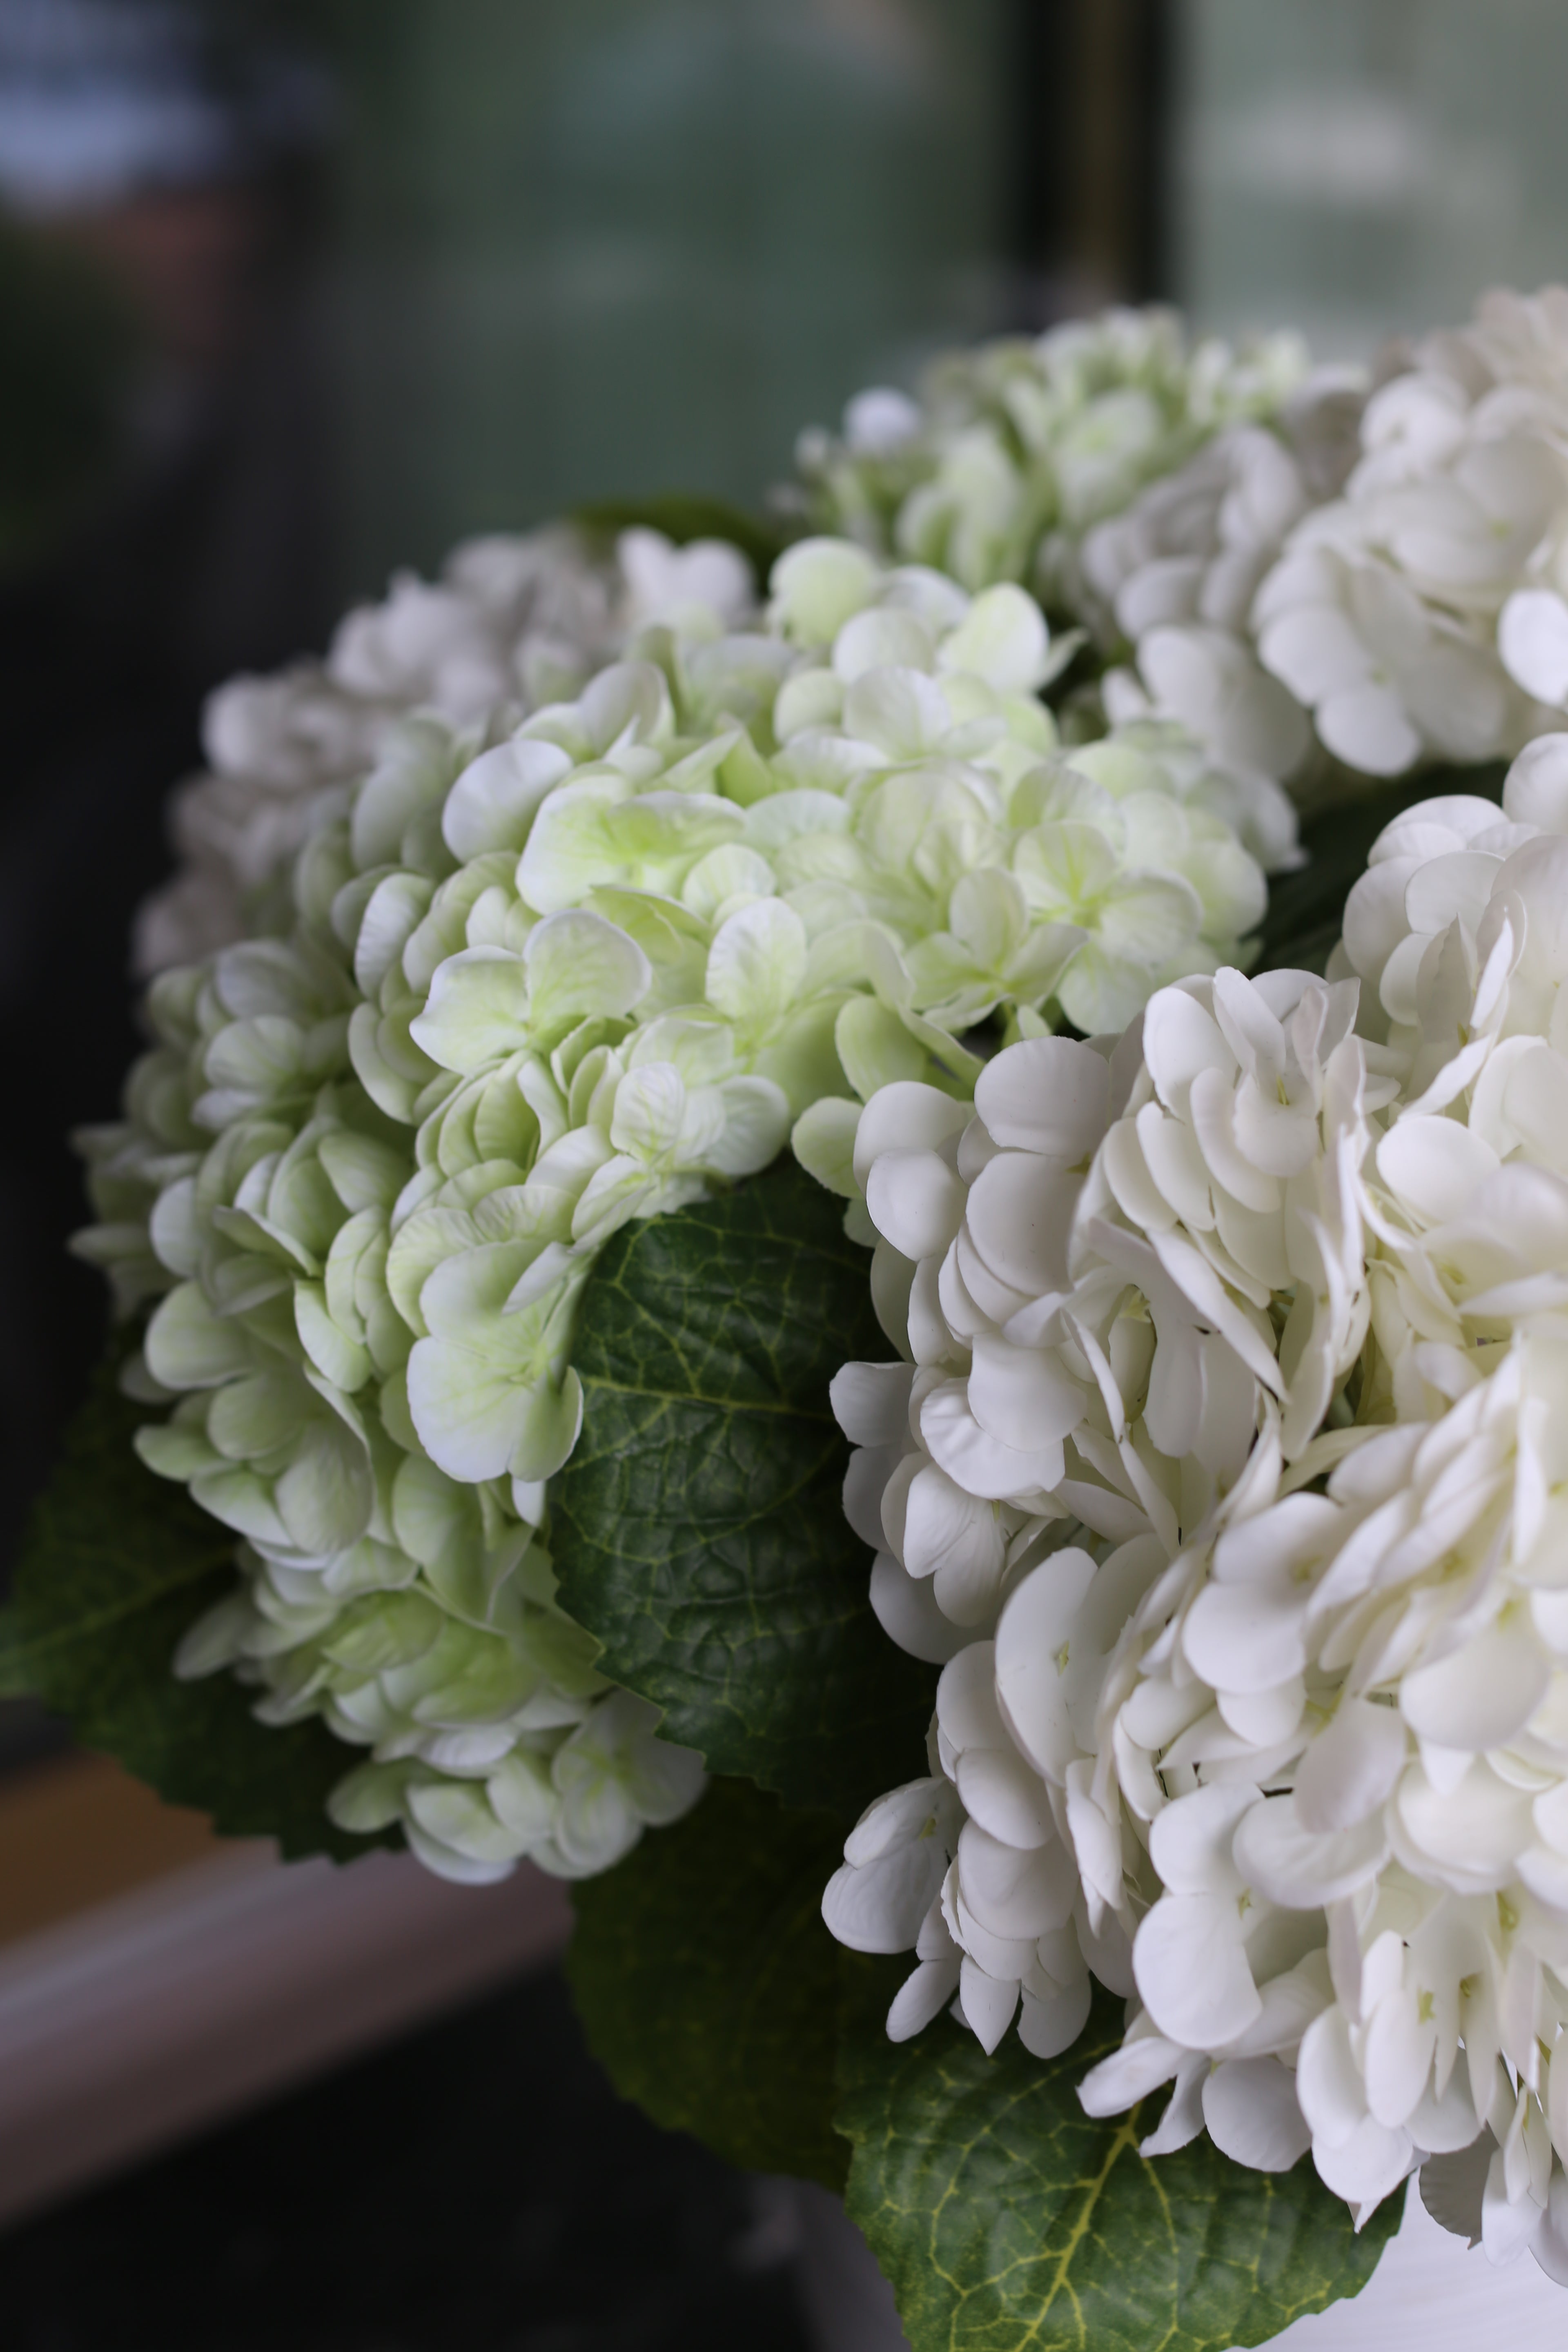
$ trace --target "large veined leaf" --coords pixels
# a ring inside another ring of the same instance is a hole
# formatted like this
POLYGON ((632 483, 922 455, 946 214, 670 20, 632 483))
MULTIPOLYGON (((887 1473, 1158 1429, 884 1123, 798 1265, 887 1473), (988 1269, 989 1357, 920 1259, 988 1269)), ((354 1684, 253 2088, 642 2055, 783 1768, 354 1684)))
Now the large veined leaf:
POLYGON ((1414 803, 1436 796, 1464 793, 1499 801, 1506 771, 1504 762, 1489 762, 1477 766, 1433 769, 1363 792, 1315 814, 1302 824, 1300 839, 1308 862, 1296 872, 1276 878, 1271 885, 1257 963, 1258 969, 1295 968, 1321 971, 1340 933, 1344 900, 1365 867, 1368 852, 1384 826, 1414 803))
POLYGON ((1307 2158, 1283 2177, 1243 2170, 1205 2138, 1149 2163, 1137 2155, 1163 2093, 1129 2117, 1097 2122, 1085 2116, 1075 2091, 1088 2067, 1120 2041, 1121 2004, 1102 1997, 1074 2049, 1041 2063, 1010 2035, 992 2057, 945 2017, 911 2043, 889 2044, 882 2025, 888 2001, 909 1960, 870 1961, 837 1950, 819 1919, 820 1891, 838 1857, 840 1831, 828 1818, 786 1807, 745 1783, 719 1780, 683 1823, 646 1840, 613 1874, 573 1889, 578 1924, 567 1969, 591 2045, 620 2090, 667 2127, 689 2129, 733 2162, 845 2186, 847 2205, 892 2284, 914 2352, 1212 2352, 1267 2342, 1293 2320, 1363 2288, 1399 2217, 1400 2200, 1389 2200, 1357 2238, 1344 2206, 1321 2185, 1307 2158))
POLYGON ((1074 2088, 1090 2065, 1121 2042, 1122 2004, 1102 1996, 1077 2045, 1053 2062, 1037 2060, 1010 2034, 991 2057, 945 2016, 913 2042, 889 2044, 880 2024, 889 1990, 887 1970, 874 1964, 846 1962, 861 1987, 842 2033, 837 2126, 855 2144, 846 2200, 890 2282, 914 2352, 1223 2352, 1266 2342, 1297 2317, 1361 2291, 1400 2217, 1401 2199, 1389 2199, 1357 2237, 1345 2207, 1320 2183, 1307 2158, 1283 2176, 1246 2170, 1222 2155, 1205 2135, 1173 2154, 1143 2161, 1137 2141, 1152 2128, 1159 2097, 1128 2116, 1096 2122, 1084 2115, 1074 2088))
POLYGON ((271 1729, 254 1720, 250 1695, 226 1673, 193 1684, 175 1681, 171 1662, 181 1637, 198 1616, 234 1586, 234 1534, 195 1506, 183 1488, 153 1475, 132 1449, 132 1433, 149 1413, 120 1394, 112 1365, 105 1365, 75 1423, 30 1521, 0 1634, 0 1687, 36 1695, 68 1718, 82 1745, 112 1755, 171 1801, 207 1813, 224 1834, 273 1834, 289 1859, 318 1852, 352 1859, 371 1841, 338 1832, 324 1813, 326 1794, 354 1761, 354 1754, 316 1721, 271 1729))
POLYGON ((821 1816, 784 1806, 746 1782, 717 1780, 682 1823, 651 1835, 611 1874, 573 1887, 577 1926, 568 1961, 568 1979, 592 2048, 619 2089, 665 2127, 689 2130, 737 2165, 843 2185, 849 2149, 832 2129, 840 1956, 819 1915, 822 1888, 838 1859, 843 1832, 821 1816))
POLYGON ((844 1520, 840 1493, 849 1454, 829 1411, 828 1382, 845 1360, 890 1355, 869 1305, 868 1254, 844 1237, 839 1202, 788 1160, 716 1201, 626 1227, 607 1245, 585 1289, 574 1358, 586 1398, 581 1440, 552 1491, 552 1544, 563 1604, 604 1643, 603 1671, 664 1708, 668 1736, 701 1752, 714 1772, 753 1779, 794 1802, 852 1814, 876 1792, 920 1773, 936 1675, 890 1643, 868 1606, 869 1551, 844 1520))

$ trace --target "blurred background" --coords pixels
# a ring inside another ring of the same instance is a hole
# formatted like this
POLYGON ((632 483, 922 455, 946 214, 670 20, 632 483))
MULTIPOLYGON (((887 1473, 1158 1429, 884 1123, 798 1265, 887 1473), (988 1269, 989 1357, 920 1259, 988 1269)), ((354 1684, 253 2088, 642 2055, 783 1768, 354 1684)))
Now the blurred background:
MULTIPOLYGON (((1568 18, 1554 0, 0 0, 0 1007, 6 1107, 0 1140, 0 1570, 103 1334, 100 1286, 62 1246, 85 1213, 66 1130, 110 1115, 136 1040, 125 944, 133 905, 168 869, 161 812, 169 789, 197 764, 200 703, 219 679, 321 646, 335 614, 405 565, 427 571, 467 531, 522 528, 582 502, 687 489, 755 506, 788 470, 795 436, 869 383, 908 383, 944 343, 1047 324, 1111 299, 1172 299, 1222 332, 1297 323, 1324 358, 1367 355, 1381 336, 1460 318, 1490 281, 1532 286, 1568 274, 1568 145, 1560 133, 1568 18)), ((0 1704, 0 1766, 36 1767, 60 1736, 20 1703, 0 1704)), ((87 2323, 26 2340, 57 2352, 100 2341, 87 2323)))

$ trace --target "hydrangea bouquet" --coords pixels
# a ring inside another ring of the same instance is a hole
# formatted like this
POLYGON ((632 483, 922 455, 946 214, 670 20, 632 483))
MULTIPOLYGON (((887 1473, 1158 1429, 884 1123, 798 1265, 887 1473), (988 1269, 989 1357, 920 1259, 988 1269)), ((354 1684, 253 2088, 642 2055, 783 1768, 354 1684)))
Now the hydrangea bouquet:
POLYGON ((627 2095, 740 2161, 841 2188, 890 2280, 914 2347, 1253 2346, 1366 2283, 1415 2171, 1430 2211, 1496 2264, 1525 2254, 1568 2284, 1568 294, 1489 297, 1471 323, 1357 373, 1313 370, 1293 338, 1235 352, 1132 312, 942 362, 921 399, 863 394, 837 437, 811 433, 769 522, 689 506, 479 541, 343 623, 324 664, 225 688, 206 714, 210 768, 174 803, 182 871, 140 920, 149 1039, 118 1122, 81 1138, 122 1337, 42 1502, 4 1630, 3 1670, 172 1797, 297 1855, 401 1842, 447 1878, 484 1883, 527 1860, 577 1885, 572 1979, 593 2042, 627 2095))

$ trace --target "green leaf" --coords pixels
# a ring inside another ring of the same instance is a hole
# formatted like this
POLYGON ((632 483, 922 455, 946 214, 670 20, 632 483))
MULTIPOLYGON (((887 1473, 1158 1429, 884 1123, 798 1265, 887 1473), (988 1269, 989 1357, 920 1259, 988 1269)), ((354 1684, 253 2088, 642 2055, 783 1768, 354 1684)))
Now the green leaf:
POLYGON ((773 562, 797 533, 791 526, 774 518, 754 515, 718 499, 701 494, 669 492, 642 498, 598 501, 575 509, 573 519, 584 530, 606 536, 637 527, 658 530, 679 546, 699 539, 718 539, 736 546, 753 564, 760 585, 765 583, 773 562))
POLYGON ((891 1979, 881 1963, 847 1962, 859 1991, 841 2041, 838 2126, 855 2144, 846 2202, 890 2282, 914 2352, 1223 2352, 1268 2341, 1297 2317, 1362 2289, 1401 2215, 1402 2199, 1388 2199, 1357 2238, 1345 2207, 1321 2184, 1307 2157, 1286 2175, 1261 2174, 1233 2164, 1204 2136, 1174 2154, 1143 2161, 1136 2144, 1152 2127, 1159 2098, 1128 2116, 1095 2122, 1083 2114, 1075 2088, 1091 2064, 1121 2042, 1122 2004, 1102 1995, 1079 2042, 1056 2061, 1040 2062, 1010 2033, 993 2057, 945 2017, 912 2042, 890 2044, 881 2026, 891 1979))
POLYGON ((745 1782, 716 1780, 689 1817, 647 1839, 616 1871, 572 1888, 577 1926, 567 1963, 568 1979, 592 2048, 619 2090, 665 2127, 688 2130, 741 2167, 804 2176, 841 2189, 849 2151, 832 2128, 840 1956, 820 1916, 821 1891, 840 1856, 841 1834, 825 1817, 789 1809, 745 1782))
POLYGON ((328 1791, 353 1762, 353 1754, 316 1720, 274 1729, 254 1720, 250 1695, 226 1673, 194 1684, 175 1681, 171 1663, 181 1636, 202 1613, 233 1588, 235 1536, 192 1502, 183 1488, 153 1476, 133 1452, 132 1433, 152 1416, 120 1394, 114 1364, 107 1363, 73 1424, 26 1531, 0 1646, 0 1667, 8 1692, 30 1691, 68 1719, 82 1745, 112 1755, 170 1801, 207 1813, 224 1834, 276 1836, 287 1858, 321 1852, 348 1860, 375 1842, 337 1831, 323 1811, 328 1791))
POLYGON ((1340 934, 1344 901, 1365 867, 1367 853, 1384 826, 1415 803, 1440 795, 1466 793, 1500 802, 1507 765, 1491 761, 1478 766, 1430 769, 1363 792, 1317 813, 1302 824, 1300 837, 1309 863, 1272 884, 1256 969, 1291 968, 1321 971, 1340 934))
POLYGON ((841 1205, 788 1160, 721 1199, 624 1228, 607 1245, 585 1289, 574 1359, 586 1397, 582 1438, 552 1491, 552 1548, 563 1606, 602 1641, 604 1672, 665 1709, 669 1737, 701 1752, 712 1771, 756 1780, 794 1803, 854 1811, 878 1791, 921 1773, 936 1675, 889 1643, 868 1605, 869 1553, 844 1519, 840 1492, 849 1453, 829 1410, 828 1383, 845 1360, 891 1356, 870 1307, 867 1253, 844 1237, 841 1205))

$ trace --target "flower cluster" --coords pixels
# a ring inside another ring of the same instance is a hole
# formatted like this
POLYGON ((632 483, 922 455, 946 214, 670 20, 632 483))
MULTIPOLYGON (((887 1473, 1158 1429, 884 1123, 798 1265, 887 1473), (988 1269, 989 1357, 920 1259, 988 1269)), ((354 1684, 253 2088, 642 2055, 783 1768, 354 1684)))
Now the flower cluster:
POLYGON ((1150 2154, 1207 2132, 1239 2163, 1285 2169, 1310 2147, 1320 2176, 1363 2217, 1422 2163, 1433 2209, 1502 2261, 1524 2249, 1568 2283, 1568 1624, 1563 1513, 1568 1396, 1568 735, 1534 741, 1510 770, 1501 805, 1463 795, 1426 802, 1387 827, 1349 902, 1329 977, 1225 971, 1162 991, 1121 1041, 1026 1040, 988 1063, 965 1109, 909 1085, 872 1097, 852 1141, 852 1169, 879 1236, 873 1293, 900 1363, 845 1368, 835 1403, 856 1445, 846 1508, 878 1549, 872 1601, 894 1640, 943 1664, 930 1778, 879 1801, 854 1832, 824 1910, 845 1942, 918 1955, 889 2030, 913 2032, 945 2001, 992 2048, 1015 2017, 1031 2050, 1067 2047, 1086 2011, 1091 1973, 1131 2000, 1125 2042, 1082 2085, 1089 2112, 1110 2115, 1173 2084, 1150 2154))
POLYGON ((700 541, 681 549, 646 528, 621 532, 612 560, 598 560, 578 532, 557 526, 527 535, 477 538, 454 550, 437 585, 399 573, 382 604, 353 609, 340 625, 324 663, 301 663, 272 677, 237 677, 210 698, 203 732, 210 771, 184 785, 172 803, 172 830, 182 869, 140 909, 135 938, 135 968, 144 978, 288 919, 286 866, 315 828, 339 816, 395 721, 426 709, 458 725, 478 724, 508 711, 515 722, 528 711, 575 691, 641 627, 710 614, 722 625, 737 625, 752 607, 751 565, 727 542, 700 541))
POLYGON ((1431 756, 1464 762, 1513 754, 1533 735, 1560 727, 1568 692, 1568 294, 1554 289, 1531 299, 1493 292, 1466 329, 1428 337, 1372 392, 1361 423, 1359 455, 1341 494, 1300 520, 1279 563, 1262 582, 1249 623, 1264 666, 1311 714, 1323 746, 1351 768, 1394 775, 1431 756))
POLYGON ((543 1487, 574 1446, 584 1402, 571 1360, 576 1304, 597 1252, 614 1231, 765 1168, 804 1118, 830 1164, 842 1116, 894 1079, 966 1095, 979 1065, 960 1036, 992 1017, 1011 1035, 1128 1019, 1164 979, 1222 963, 1263 911, 1263 873, 1237 833, 1268 834, 1274 804, 1214 774, 1180 731, 1145 723, 1068 752, 1037 691, 1061 657, 1034 602, 1009 584, 975 596, 921 568, 887 569, 847 542, 805 541, 778 562, 765 622, 726 635, 710 595, 646 627, 576 695, 519 719, 510 697, 471 714, 379 715, 371 768, 312 805, 273 929, 159 976, 148 1002, 157 1045, 132 1076, 125 1124, 88 1138, 100 1223, 80 1244, 113 1272, 126 1308, 155 1300, 135 1381, 174 1412, 141 1434, 142 1455, 241 1538, 236 1591, 188 1635, 181 1672, 240 1671, 273 1723, 316 1716, 371 1755, 335 1791, 333 1818, 358 1831, 398 1822, 431 1866, 463 1878, 495 1876, 524 1854, 571 1875, 602 1868, 696 1795, 697 1759, 658 1739, 656 1711, 596 1674, 594 1642, 555 1605, 543 1487))
POLYGON ((1321 369, 1315 372, 1268 423, 1227 425, 1177 470, 1150 485, 1123 513, 1092 529, 1083 541, 1079 566, 1081 608, 1098 643, 1112 656, 1131 655, 1131 664, 1113 667, 1100 684, 1106 709, 1118 718, 1159 714, 1186 725, 1218 764, 1239 773, 1293 779, 1303 767, 1312 733, 1296 696, 1262 667, 1248 626, 1257 592, 1296 523, 1341 488, 1353 461, 1366 387, 1359 371, 1321 369))
POLYGON ((1213 339, 1190 346, 1173 312, 1112 310, 1096 320, 1057 327, 1033 341, 1005 340, 943 358, 931 369, 920 403, 882 388, 862 394, 849 404, 841 438, 809 431, 796 450, 807 510, 816 526, 846 534, 878 551, 935 565, 973 590, 1005 579, 1025 582, 1053 609, 1077 614, 1080 602, 1077 551, 1090 527, 1124 511, 1146 485, 1173 473, 1224 426, 1275 417, 1306 375, 1305 351, 1297 337, 1279 334, 1237 352, 1213 339))

